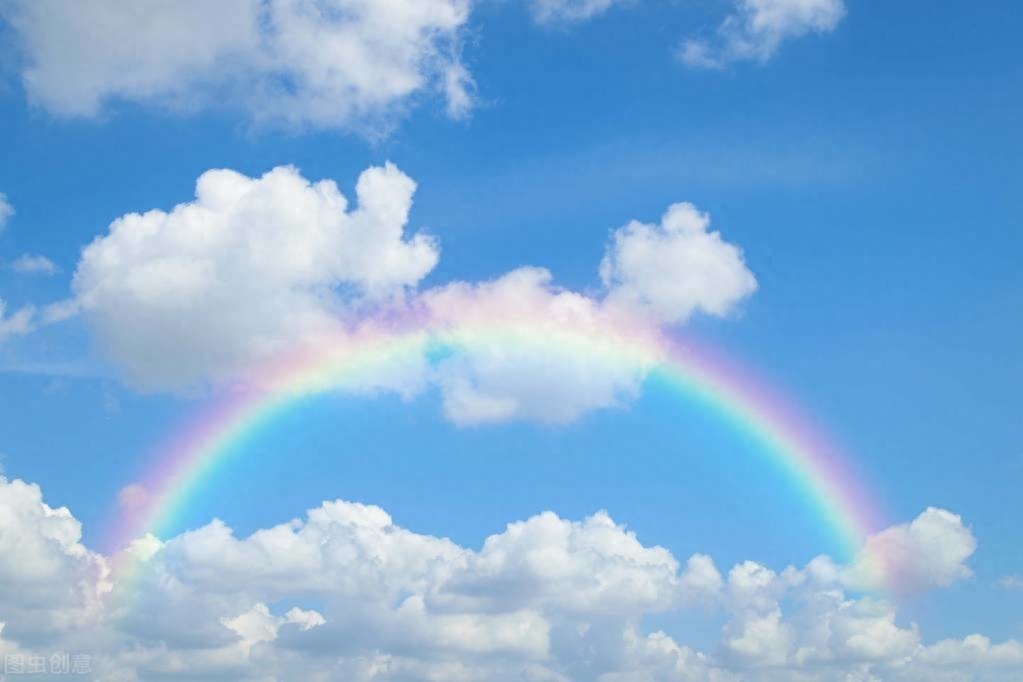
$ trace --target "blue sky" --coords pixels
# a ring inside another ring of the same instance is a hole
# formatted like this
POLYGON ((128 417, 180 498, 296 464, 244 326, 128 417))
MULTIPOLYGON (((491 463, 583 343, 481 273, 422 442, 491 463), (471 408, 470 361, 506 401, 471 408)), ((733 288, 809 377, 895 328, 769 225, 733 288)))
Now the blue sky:
MULTIPOLYGON (((68 300, 83 248, 121 216, 193 201, 196 179, 208 169, 227 168, 255 178, 280 165, 294 165, 307 180, 333 179, 352 202, 361 171, 391 161, 418 184, 405 236, 425 230, 439 243, 440 262, 409 286, 423 292, 455 281, 486 282, 524 265, 548 268, 558 286, 598 299, 603 286, 597 270, 613 232, 633 219, 655 225, 670 204, 691 201, 728 243, 737 245, 758 287, 719 316, 697 312, 667 322, 735 356, 784 389, 850 454, 895 524, 909 523, 930 506, 957 514, 978 546, 964 562, 972 575, 898 601, 896 623, 917 623, 923 645, 976 633, 1020 646, 1023 584, 1023 434, 1018 387, 1023 379, 1023 275, 1019 269, 1023 92, 1023 11, 1013 2, 905 2, 805 0, 804 5, 844 10, 825 25, 787 23, 769 53, 749 58, 730 53, 716 27, 757 2, 563 3, 589 10, 565 20, 544 20, 539 7, 511 1, 474 3, 432 59, 461 64, 472 77, 471 110, 450 116, 452 100, 426 86, 390 100, 387 111, 322 119, 295 100, 297 122, 225 85, 206 86, 193 65, 171 73, 170 97, 96 84, 104 99, 93 111, 69 111, 75 89, 26 79, 34 64, 74 75, 73 45, 63 52, 38 48, 61 21, 43 13, 24 21, 20 2, 1 3, 0 190, 14 211, 0 233, 0 295, 11 312, 68 300), (703 69, 678 57, 684 40, 706 40, 724 63, 703 69), (24 253, 45 256, 56 268, 52 275, 17 273, 13 265, 24 253)), ((605 509, 647 546, 661 545, 681 561, 695 552, 710 555, 722 571, 749 558, 779 571, 836 550, 805 504, 788 492, 785 478, 757 460, 753 447, 698 405, 681 401, 655 383, 631 401, 554 426, 523 419, 465 427, 445 421, 436 387, 413 400, 330 395, 302 402, 232 455, 246 463, 223 468, 176 531, 187 531, 220 517, 242 537, 337 498, 382 506, 399 526, 478 549, 486 537, 547 509, 573 521, 605 509)), ((84 308, 69 319, 0 338, 0 449, 5 476, 37 484, 50 507, 66 506, 82 525, 82 543, 97 553, 121 489, 137 480, 149 455, 217 390, 216 378, 198 390, 139 389, 100 330, 107 312, 84 308)), ((721 614, 700 618, 688 613, 643 616, 683 644, 714 652, 721 632, 721 614)), ((1010 679, 1021 671, 969 659, 963 679, 1010 679)), ((561 662, 570 679, 587 679, 596 663, 561 662)), ((881 679, 897 679, 883 660, 870 660, 881 679)), ((721 665, 739 676, 756 674, 735 661, 721 665)), ((356 88, 331 97, 370 97, 356 88)))

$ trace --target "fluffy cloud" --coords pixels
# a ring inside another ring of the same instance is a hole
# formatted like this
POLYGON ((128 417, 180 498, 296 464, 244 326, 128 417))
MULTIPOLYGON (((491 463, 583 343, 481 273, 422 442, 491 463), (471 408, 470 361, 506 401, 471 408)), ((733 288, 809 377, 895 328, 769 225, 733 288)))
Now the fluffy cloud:
POLYGON ((986 637, 977 634, 968 636, 962 640, 944 640, 924 649, 919 658, 922 664, 937 671, 949 672, 955 670, 960 672, 988 668, 1002 668, 1009 674, 1023 666, 1023 643, 1013 640, 1000 644, 994 644, 986 637))
POLYGON ((866 543, 862 555, 846 573, 847 582, 853 586, 880 587, 880 575, 890 588, 911 592, 936 587, 943 587, 970 577, 972 573, 966 564, 967 559, 975 552, 977 543, 971 531, 963 523, 961 517, 941 509, 929 508, 911 522, 891 527, 869 538, 866 543))
POLYGON ((49 276, 55 274, 57 270, 56 265, 46 257, 40 255, 24 254, 11 262, 10 267, 13 271, 21 274, 49 276))
POLYGON ((69 5, 59 0, 14 0, 0 4, 0 11, 19 37, 23 55, 22 80, 30 98, 57 116, 97 116, 113 101, 167 104, 183 111, 228 102, 246 111, 255 121, 290 125, 381 130, 403 111, 417 94, 433 91, 445 97, 450 113, 460 115, 470 107, 472 81, 459 60, 460 34, 468 18, 469 0, 401 0, 386 3, 361 0, 220 0, 198 3, 163 1, 127 6, 116 0, 99 0, 69 5))
POLYGON ((709 218, 686 203, 671 206, 659 226, 633 222, 615 232, 600 269, 607 288, 604 296, 557 287, 549 270, 525 266, 486 282, 454 282, 424 290, 417 286, 439 260, 439 247, 431 237, 407 232, 415 183, 390 163, 363 171, 351 206, 332 181, 309 182, 293 167, 279 167, 256 179, 228 170, 210 170, 198 178, 194 200, 170 209, 123 215, 84 250, 72 281, 74 298, 38 314, 32 309, 9 319, 10 334, 28 332, 41 319, 82 312, 104 350, 132 384, 143 389, 179 391, 259 378, 259 367, 299 348, 322 353, 391 332, 420 338, 403 354, 318 389, 388 390, 411 396, 431 385, 440 391, 445 415, 457 424, 476 424, 521 419, 564 424, 590 411, 626 404, 636 396, 665 339, 660 324, 680 322, 694 314, 726 315, 757 286, 738 249, 709 228, 709 218), (428 356, 428 342, 456 340, 444 356, 428 356), (580 348, 580 337, 595 341, 580 348))
POLYGON ((571 344, 557 344, 558 335, 565 329, 588 332, 597 338, 613 333, 614 323, 598 300, 553 286, 551 273, 541 268, 521 268, 493 281, 478 284, 456 283, 425 292, 420 298, 438 330, 469 331, 496 323, 506 330, 499 337, 473 339, 439 366, 436 377, 442 390, 445 414, 456 423, 465 424, 527 419, 550 423, 565 423, 588 411, 620 404, 635 396, 650 361, 639 356, 610 358, 582 351, 571 344))
POLYGON ((801 37, 811 33, 824 33, 832 31, 846 14, 843 0, 736 0, 736 9, 721 23, 714 40, 690 39, 682 43, 680 56, 684 63, 693 68, 721 68, 733 62, 749 60, 763 62, 771 58, 785 40, 801 37))
POLYGON ((15 212, 4 193, 0 193, 0 232, 2 232, 10 218, 15 212))
POLYGON ((3 637, 27 645, 48 641, 70 631, 91 627, 99 621, 102 595, 109 591, 108 567, 105 559, 81 545, 81 525, 66 508, 53 509, 45 504, 38 486, 0 477, 0 585, 0 616, 3 637))
POLYGON ((657 226, 633 221, 615 232, 600 268, 601 277, 608 288, 607 304, 630 311, 643 311, 664 324, 682 322, 697 311, 720 316, 727 314, 739 302, 756 291, 756 279, 746 266, 740 249, 722 239, 719 232, 709 231, 710 217, 687 202, 671 205, 657 226))
POLYGON ((279 167, 255 179, 227 170, 208 171, 197 180, 195 200, 168 211, 155 210, 122 216, 111 224, 107 235, 98 238, 84 250, 73 280, 75 297, 108 353, 138 386, 157 389, 184 389, 212 378, 228 377, 286 347, 330 331, 357 308, 401 297, 436 265, 439 251, 430 236, 404 234, 416 183, 390 164, 363 171, 356 186, 357 206, 351 206, 332 181, 308 182, 292 167, 279 167))
POLYGON ((531 0, 530 7, 535 20, 540 23, 559 23, 581 21, 591 18, 606 11, 615 6, 624 4, 631 0, 531 0))
POLYGON ((576 522, 547 512, 508 525, 475 549, 401 528, 381 508, 343 501, 325 502, 304 517, 239 538, 220 521, 163 541, 148 537, 136 542, 114 563, 80 544, 80 526, 66 509, 50 509, 36 486, 0 478, 0 574, 1 652, 23 654, 55 650, 90 651, 97 675, 112 680, 163 679, 523 680, 618 682, 647 680, 718 682, 729 680, 1011 680, 1023 673, 1023 644, 1013 640, 995 644, 981 634, 924 646, 915 627, 901 624, 892 605, 874 597, 850 596, 817 559, 805 568, 776 571, 749 560, 732 568, 724 580, 709 556, 695 555, 683 564, 664 548, 647 545, 603 511, 576 522), (681 644, 666 632, 643 630, 646 616, 690 610, 715 621, 726 619, 717 653, 703 653, 681 644), (132 579, 124 582, 106 566, 121 564, 129 553, 142 563, 132 579))

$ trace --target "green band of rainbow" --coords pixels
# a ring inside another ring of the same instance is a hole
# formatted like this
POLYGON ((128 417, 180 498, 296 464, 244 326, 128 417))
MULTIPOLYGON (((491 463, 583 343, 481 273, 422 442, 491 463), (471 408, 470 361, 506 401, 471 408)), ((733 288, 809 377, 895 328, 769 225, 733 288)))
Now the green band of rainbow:
POLYGON ((149 532, 159 536, 188 508, 198 487, 248 434, 277 417, 300 398, 340 387, 360 376, 433 352, 460 353, 482 348, 524 348, 539 353, 584 354, 593 361, 661 377, 680 394, 700 400, 727 421, 732 428, 759 443, 758 451, 784 471, 791 483, 790 493, 801 497, 828 528, 840 558, 851 558, 861 549, 866 536, 885 526, 879 505, 864 490, 847 459, 798 410, 750 372, 703 348, 663 336, 610 327, 601 332, 543 320, 478 320, 436 328, 430 325, 405 325, 403 329, 346 334, 328 342, 321 341, 287 356, 239 389, 229 392, 178 433, 154 458, 142 482, 149 494, 146 502, 120 518, 113 535, 113 544, 121 547, 149 532))

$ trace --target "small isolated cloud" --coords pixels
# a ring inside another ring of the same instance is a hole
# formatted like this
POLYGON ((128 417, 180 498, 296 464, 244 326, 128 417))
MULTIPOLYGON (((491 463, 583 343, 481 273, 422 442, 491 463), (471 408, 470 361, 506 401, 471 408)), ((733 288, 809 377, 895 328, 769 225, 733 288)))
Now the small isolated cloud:
POLYGON ((741 249, 723 240, 719 232, 709 230, 710 218, 687 202, 671 205, 658 225, 633 221, 615 232, 599 270, 608 292, 606 304, 625 310, 643 313, 662 323, 671 324, 683 322, 697 311, 718 316, 726 315, 741 301, 757 289, 756 279, 746 266, 741 249))
POLYGON ((7 302, 0 298, 0 343, 10 338, 27 334, 35 329, 36 309, 30 305, 22 306, 12 313, 7 311, 7 302))
POLYGON ((1019 590, 1023 591, 1023 574, 1013 574, 1011 575, 1006 575, 999 580, 999 585, 1003 588, 1009 590, 1019 590))
POLYGON ((22 81, 30 99, 55 115, 96 117, 117 100, 167 106, 182 111, 229 105, 239 108, 256 122, 324 128, 385 129, 422 93, 434 92, 447 99, 449 111, 462 114, 470 107, 472 80, 459 61, 461 34, 469 16, 470 0, 398 0, 392 3, 349 0, 212 0, 205 2, 165 2, 126 5, 118 0, 65 3, 61 0, 14 0, 0 4, 0 13, 16 34, 22 51, 22 81))
POLYGON ((774 55, 784 41, 815 33, 826 33, 832 31, 846 14, 843 0, 736 0, 736 8, 720 25, 712 39, 689 39, 683 42, 679 55, 685 64, 693 68, 718 69, 738 61, 766 62, 774 55))
POLYGON ((16 212, 9 202, 6 195, 4 193, 0 193, 0 233, 4 230, 10 218, 16 212))
POLYGON ((42 327, 69 319, 78 314, 78 304, 73 300, 69 299, 49 304, 40 308, 30 304, 23 305, 13 312, 7 312, 7 302, 0 297, 0 343, 14 337, 27 335, 42 327))
POLYGON ((535 20, 542 24, 567 23, 587 20, 608 10, 617 5, 623 5, 634 0, 530 0, 530 9, 535 20))
POLYGON ((20 274, 49 276, 57 273, 57 267, 52 261, 45 257, 40 255, 24 254, 11 262, 10 266, 11 270, 20 274))

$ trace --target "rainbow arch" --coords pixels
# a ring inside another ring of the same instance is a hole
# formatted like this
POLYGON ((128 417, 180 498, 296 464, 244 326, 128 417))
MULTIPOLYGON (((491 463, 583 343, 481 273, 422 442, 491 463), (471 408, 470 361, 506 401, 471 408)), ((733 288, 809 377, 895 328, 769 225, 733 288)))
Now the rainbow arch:
POLYGON ((364 327, 362 331, 321 338, 290 352, 220 397, 178 432, 151 459, 140 483, 146 491, 145 498, 130 511, 120 513, 108 539, 118 549, 147 534, 161 535, 189 504, 200 485, 247 435, 275 418, 300 398, 350 385, 387 367, 440 353, 509 348, 539 352, 582 354, 596 362, 628 369, 643 377, 656 374, 675 390, 710 407, 735 430, 753 438, 762 456, 778 465, 790 482, 792 494, 801 496, 825 524, 843 560, 853 558, 862 550, 865 539, 885 526, 880 504, 867 492, 848 459, 813 423, 779 392, 742 367, 707 348, 640 327, 602 323, 596 327, 541 319, 524 319, 521 315, 510 318, 472 319, 443 324, 428 320, 364 327))

